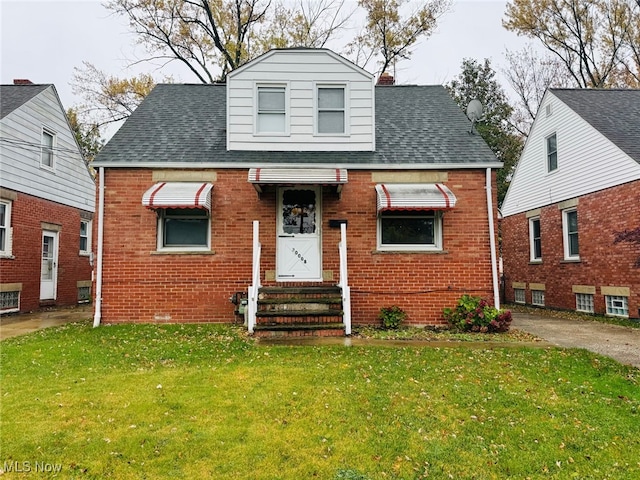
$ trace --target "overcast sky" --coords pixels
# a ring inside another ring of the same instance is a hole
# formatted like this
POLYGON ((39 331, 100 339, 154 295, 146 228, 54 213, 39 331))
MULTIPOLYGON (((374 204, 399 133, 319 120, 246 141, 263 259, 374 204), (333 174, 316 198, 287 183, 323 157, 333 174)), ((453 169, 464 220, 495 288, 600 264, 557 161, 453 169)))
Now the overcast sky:
MULTIPOLYGON (((155 73, 152 65, 139 65, 133 68, 126 68, 136 57, 135 38, 129 31, 125 20, 112 14, 97 1, 87 0, 65 1, 43 0, 0 0, 1 53, 0 80, 1 84, 10 84, 16 78, 26 78, 36 83, 54 83, 64 107, 69 107, 80 101, 72 95, 70 84, 75 67, 81 67, 84 60, 115 76, 132 76, 144 71, 155 73)), ((454 0, 452 9, 440 19, 437 30, 431 37, 421 40, 411 59, 400 62, 396 73, 399 83, 426 84, 444 84, 459 74, 463 58, 490 59, 495 70, 499 71, 505 64, 504 54, 506 49, 517 50, 526 45, 527 41, 504 29, 502 23, 506 1, 454 0)), ((176 82, 196 82, 186 70, 176 66, 168 72, 176 82)), ((503 85, 509 94, 508 85, 503 85)))

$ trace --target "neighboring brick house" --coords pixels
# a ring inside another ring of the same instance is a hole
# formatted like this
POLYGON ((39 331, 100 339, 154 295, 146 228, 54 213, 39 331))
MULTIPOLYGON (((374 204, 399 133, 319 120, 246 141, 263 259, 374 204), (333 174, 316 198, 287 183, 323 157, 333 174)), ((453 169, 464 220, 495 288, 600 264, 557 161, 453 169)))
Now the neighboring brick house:
POLYGON ((263 334, 349 334, 349 317, 357 324, 375 323, 381 307, 400 305, 414 324, 442 324, 442 308, 454 305, 462 294, 469 293, 492 299, 498 290, 492 223, 495 215, 495 169, 501 166, 479 135, 470 132, 470 123, 442 86, 375 86, 373 76, 327 49, 273 50, 230 74, 225 85, 158 85, 95 159, 105 204, 102 219, 105 240, 98 243, 96 322, 231 322, 244 310, 229 303, 248 296, 248 329, 263 334), (346 261, 341 261, 339 244, 346 244, 346 261))
POLYGON ((0 313, 32 311, 45 306, 65 306, 89 301, 91 297, 91 226, 95 203, 95 184, 68 123, 66 115, 53 85, 34 85, 26 79, 0 88, 0 313))
POLYGON ((640 269, 636 263, 640 255, 637 245, 631 242, 616 242, 616 233, 640 228, 640 90, 612 90, 550 89, 545 94, 502 207, 502 235, 506 301, 633 318, 640 318, 640 269))

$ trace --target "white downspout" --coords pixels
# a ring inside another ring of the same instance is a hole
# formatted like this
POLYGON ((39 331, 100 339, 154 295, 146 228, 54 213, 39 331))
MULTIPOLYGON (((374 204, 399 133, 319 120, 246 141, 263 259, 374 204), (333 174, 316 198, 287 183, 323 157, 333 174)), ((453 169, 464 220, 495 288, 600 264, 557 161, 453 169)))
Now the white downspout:
POLYGON ((494 299, 494 306, 498 309, 500 308, 499 285, 496 252, 494 219, 493 211, 491 177, 492 179, 491 168, 486 168, 486 189, 489 225, 489 235, 491 255, 491 263, 494 299))
POLYGON ((96 283, 95 306, 93 328, 100 326, 101 317, 102 287, 103 248, 104 216, 104 194, 105 190, 104 181, 104 167, 98 167, 99 177, 98 204, 97 258, 96 265, 96 283))

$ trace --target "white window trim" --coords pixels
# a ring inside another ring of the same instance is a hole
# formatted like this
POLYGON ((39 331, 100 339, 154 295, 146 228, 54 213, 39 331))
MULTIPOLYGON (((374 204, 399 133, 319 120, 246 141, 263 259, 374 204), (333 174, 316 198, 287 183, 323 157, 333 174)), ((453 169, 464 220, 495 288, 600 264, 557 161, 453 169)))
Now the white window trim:
POLYGON ((289 82, 278 82, 274 83, 260 82, 254 85, 254 97, 253 102, 254 106, 254 135, 259 137, 290 136, 290 86, 289 82), (284 132, 260 132, 258 127, 259 125, 259 95, 258 93, 260 88, 280 88, 284 90, 285 102, 285 118, 284 122, 285 126, 284 132))
POLYGON ((323 137, 346 137, 350 136, 350 101, 350 86, 348 82, 316 82, 314 85, 314 97, 313 114, 314 136, 323 137), (319 104, 318 95, 319 88, 342 88, 344 92, 344 132, 340 133, 323 133, 319 132, 318 123, 319 104))
MULTIPOLYGON (((564 260, 571 261, 580 261, 579 250, 579 242, 578 245, 578 255, 570 255, 569 248, 570 243, 569 240, 568 221, 567 217, 569 213, 577 212, 577 208, 570 208, 568 209, 562 210, 562 220, 563 238, 563 242, 564 260)), ((578 220, 578 243, 579 241, 579 218, 578 220)))
POLYGON ((540 217, 538 216, 529 218, 529 238, 530 262, 541 263, 542 261, 542 252, 540 252, 540 256, 538 257, 535 256, 535 252, 534 233, 533 224, 536 220, 538 222, 540 231, 540 243, 542 238, 541 231, 541 226, 540 217))
POLYGON ((40 161, 40 168, 51 171, 55 171, 56 161, 56 156, 55 151, 57 144, 57 134, 53 130, 43 126, 41 136, 40 161), (51 166, 46 165, 43 161, 43 155, 46 148, 44 144, 44 138, 45 134, 46 134, 52 137, 51 154, 51 166))
POLYGON ((5 219, 6 225, 4 225, 5 229, 5 246, 3 250, 0 250, 0 257, 4 258, 8 258, 12 257, 12 245, 13 229, 11 221, 12 219, 12 202, 9 200, 0 199, 1 204, 5 205, 5 219))
POLYGON ((545 137, 545 168, 547 174, 551 174, 558 171, 559 167, 558 160, 559 160, 558 155, 558 143, 557 132, 553 132, 545 137), (549 162, 550 158, 549 143, 549 139, 554 136, 556 140, 556 148, 555 152, 556 160, 556 165, 554 169, 549 169, 550 165, 549 162))
MULTIPOLYGON (((383 212, 379 212, 377 218, 377 251, 414 251, 437 252, 443 252, 442 245, 443 216, 441 211, 436 210, 434 213, 434 244, 427 245, 423 244, 382 244, 382 222, 383 212)), ((414 217, 422 217, 427 216, 424 212, 417 211, 414 217)), ((393 212, 386 212, 387 217, 392 216, 393 212)), ((408 219, 412 217, 404 217, 408 219)))
MULTIPOLYGON (((80 249, 79 254, 83 256, 87 256, 90 255, 92 248, 92 221, 90 220, 81 219, 81 224, 84 223, 88 224, 87 225, 87 236, 86 234, 87 242, 87 249, 85 250, 80 249)), ((82 235, 79 236, 82 238, 82 235)))
POLYGON ((605 305, 606 315, 609 316, 624 318, 628 318, 629 316, 628 297, 619 295, 605 295, 605 305), (621 308, 625 309, 627 313, 623 314, 613 313, 609 311, 609 299, 622 299, 623 305, 621 308))
POLYGON ((164 230, 164 217, 166 209, 159 209, 157 212, 157 251, 162 252, 211 252, 211 213, 207 210, 207 218, 208 222, 207 231, 207 246, 163 246, 164 230))

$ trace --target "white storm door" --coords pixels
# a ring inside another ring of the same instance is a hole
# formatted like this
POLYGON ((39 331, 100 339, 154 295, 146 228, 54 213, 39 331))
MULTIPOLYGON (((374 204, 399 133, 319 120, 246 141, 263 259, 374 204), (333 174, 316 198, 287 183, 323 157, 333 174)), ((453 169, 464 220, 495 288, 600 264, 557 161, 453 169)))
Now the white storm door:
POLYGON ((276 255, 277 271, 277 280, 284 281, 321 281, 321 233, 320 228, 321 222, 320 199, 321 192, 320 187, 311 186, 303 187, 284 187, 279 189, 279 201, 277 213, 277 251, 276 255))
POLYGON ((56 300, 58 264, 58 232, 52 231, 43 231, 42 241, 41 264, 40 300, 56 300))

